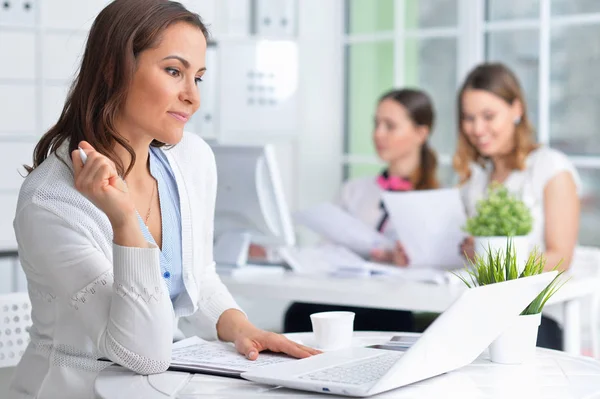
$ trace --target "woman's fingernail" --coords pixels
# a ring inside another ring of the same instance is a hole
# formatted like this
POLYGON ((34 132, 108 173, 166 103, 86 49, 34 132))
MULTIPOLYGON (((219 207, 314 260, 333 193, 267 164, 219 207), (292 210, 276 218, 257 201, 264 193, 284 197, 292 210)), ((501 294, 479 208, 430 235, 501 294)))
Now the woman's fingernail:
POLYGON ((247 356, 249 360, 250 359, 253 358, 256 354, 256 352, 254 351, 250 351, 252 352, 249 352, 247 356))

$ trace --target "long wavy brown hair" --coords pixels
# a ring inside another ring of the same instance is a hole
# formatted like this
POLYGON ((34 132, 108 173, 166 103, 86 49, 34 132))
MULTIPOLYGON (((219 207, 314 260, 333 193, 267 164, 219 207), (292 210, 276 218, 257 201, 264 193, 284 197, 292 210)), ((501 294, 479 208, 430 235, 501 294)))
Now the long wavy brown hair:
MULTIPOLYGON (((207 40, 209 36, 208 30, 198 15, 189 11, 179 3, 166 0, 115 0, 102 10, 95 20, 90 31, 79 71, 70 89, 61 114, 56 124, 45 133, 35 147, 32 166, 25 166, 29 174, 68 139, 70 152, 77 148, 80 141, 87 140, 97 151, 111 159, 115 164, 119 175, 125 176, 129 173, 135 162, 135 154, 133 149, 115 127, 115 121, 126 100, 129 87, 136 69, 137 59, 141 52, 154 47, 158 44, 165 29, 174 23, 184 22, 199 28, 207 40), (131 162, 126 168, 114 150, 116 144, 123 146, 131 156, 131 162)), ((165 144, 155 140, 151 145, 159 147, 165 144)))
MULTIPOLYGON (((433 104, 429 96, 423 91, 411 89, 401 89, 387 92, 379 99, 379 103, 387 99, 395 101, 404 107, 413 123, 418 126, 427 126, 431 135, 434 124, 435 118, 435 112, 433 104)), ((437 176, 437 169, 438 163, 436 154, 426 140, 421 147, 421 161, 418 173, 416 173, 416 182, 414 186, 416 190, 434 189, 440 186, 437 176)))
POLYGON ((484 90, 504 100, 507 104, 512 105, 515 101, 519 101, 522 107, 522 115, 519 121, 515 125, 515 143, 513 152, 507 156, 507 161, 510 168, 522 170, 525 168, 525 162, 529 153, 538 147, 535 140, 534 130, 528 118, 527 107, 521 87, 515 74, 507 67, 500 63, 485 63, 476 67, 468 74, 458 94, 457 102, 458 106, 458 131, 459 131, 457 148, 453 160, 453 164, 462 184, 469 179, 471 174, 470 165, 474 162, 483 166, 487 158, 479 153, 475 146, 470 143, 462 128, 463 111, 462 104, 463 95, 468 90, 484 90))

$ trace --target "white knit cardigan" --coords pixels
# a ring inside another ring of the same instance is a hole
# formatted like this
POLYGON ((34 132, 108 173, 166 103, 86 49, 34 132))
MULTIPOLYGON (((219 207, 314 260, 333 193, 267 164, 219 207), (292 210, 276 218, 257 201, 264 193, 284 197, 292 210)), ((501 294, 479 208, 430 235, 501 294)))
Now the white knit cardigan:
POLYGON ((18 366, 11 385, 10 398, 78 398, 93 398, 93 384, 97 375, 107 364, 96 359, 104 357, 141 374, 160 373, 168 368, 178 317, 188 316, 203 337, 216 338, 216 323, 220 315, 229 308, 239 308, 215 272, 212 250, 214 213, 216 192, 216 168, 213 154, 209 146, 198 136, 186 133, 180 143, 165 152, 175 175, 180 196, 182 227, 182 257, 185 292, 172 304, 160 268, 159 249, 149 243, 149 248, 124 247, 113 244, 112 229, 107 216, 74 188, 72 165, 66 146, 50 156, 24 180, 20 193, 14 223, 21 263, 27 277, 29 295, 32 302, 32 319, 31 340, 18 366))

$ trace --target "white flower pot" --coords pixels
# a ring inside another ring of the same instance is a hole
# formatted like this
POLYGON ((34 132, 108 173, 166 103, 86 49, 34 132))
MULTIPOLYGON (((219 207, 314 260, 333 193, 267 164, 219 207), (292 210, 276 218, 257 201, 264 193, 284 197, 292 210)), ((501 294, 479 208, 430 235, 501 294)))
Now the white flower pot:
POLYGON ((535 357, 538 329, 541 323, 541 313, 533 315, 522 315, 517 317, 514 323, 507 328, 489 347, 490 358, 492 362, 506 364, 519 364, 532 361, 535 357))
MULTIPOLYGON (((486 256, 488 249, 491 249, 493 255, 497 251, 504 255, 506 251, 507 243, 509 237, 505 236, 497 236, 495 237, 474 237, 474 249, 476 254, 482 257, 486 256)), ((523 270, 526 262, 529 256, 529 240, 528 236, 517 236, 515 237, 511 237, 513 245, 516 251, 517 265, 519 273, 523 270)))

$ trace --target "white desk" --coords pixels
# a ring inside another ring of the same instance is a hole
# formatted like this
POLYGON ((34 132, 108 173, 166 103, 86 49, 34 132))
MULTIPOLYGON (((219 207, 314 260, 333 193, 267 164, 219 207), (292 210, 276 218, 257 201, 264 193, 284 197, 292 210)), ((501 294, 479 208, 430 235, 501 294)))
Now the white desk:
MULTIPOLYGON (((222 280, 233 295, 249 298, 265 298, 340 305, 429 312, 444 312, 466 287, 462 283, 442 285, 405 281, 388 276, 379 276, 368 278, 340 278, 324 276, 309 276, 290 273, 276 275, 256 275, 222 276, 222 280)), ((576 355, 581 354, 581 331, 580 300, 596 292, 600 286, 600 278, 582 278, 574 277, 549 300, 548 304, 562 303, 564 315, 564 350, 568 353, 576 355)))
MULTIPOLYGON (((471 365, 447 374, 378 395, 377 398, 495 398, 510 399, 561 398, 577 399, 600 397, 600 362, 592 359, 539 348, 536 360, 531 364, 515 366, 490 363, 485 353, 471 365)), ((261 385, 242 380, 204 375, 191 375, 187 373, 169 372, 152 376, 140 376, 119 367, 111 366, 100 373, 95 385, 97 397, 109 399, 160 399, 172 398, 187 399, 208 397, 221 399, 232 398, 267 398, 271 397, 316 398, 324 399, 331 396, 323 394, 305 392, 261 385)), ((360 345, 378 343, 388 341, 392 333, 361 332, 356 334, 355 344, 360 345)), ((311 333, 289 334, 291 338, 305 342, 310 341, 311 333)))

